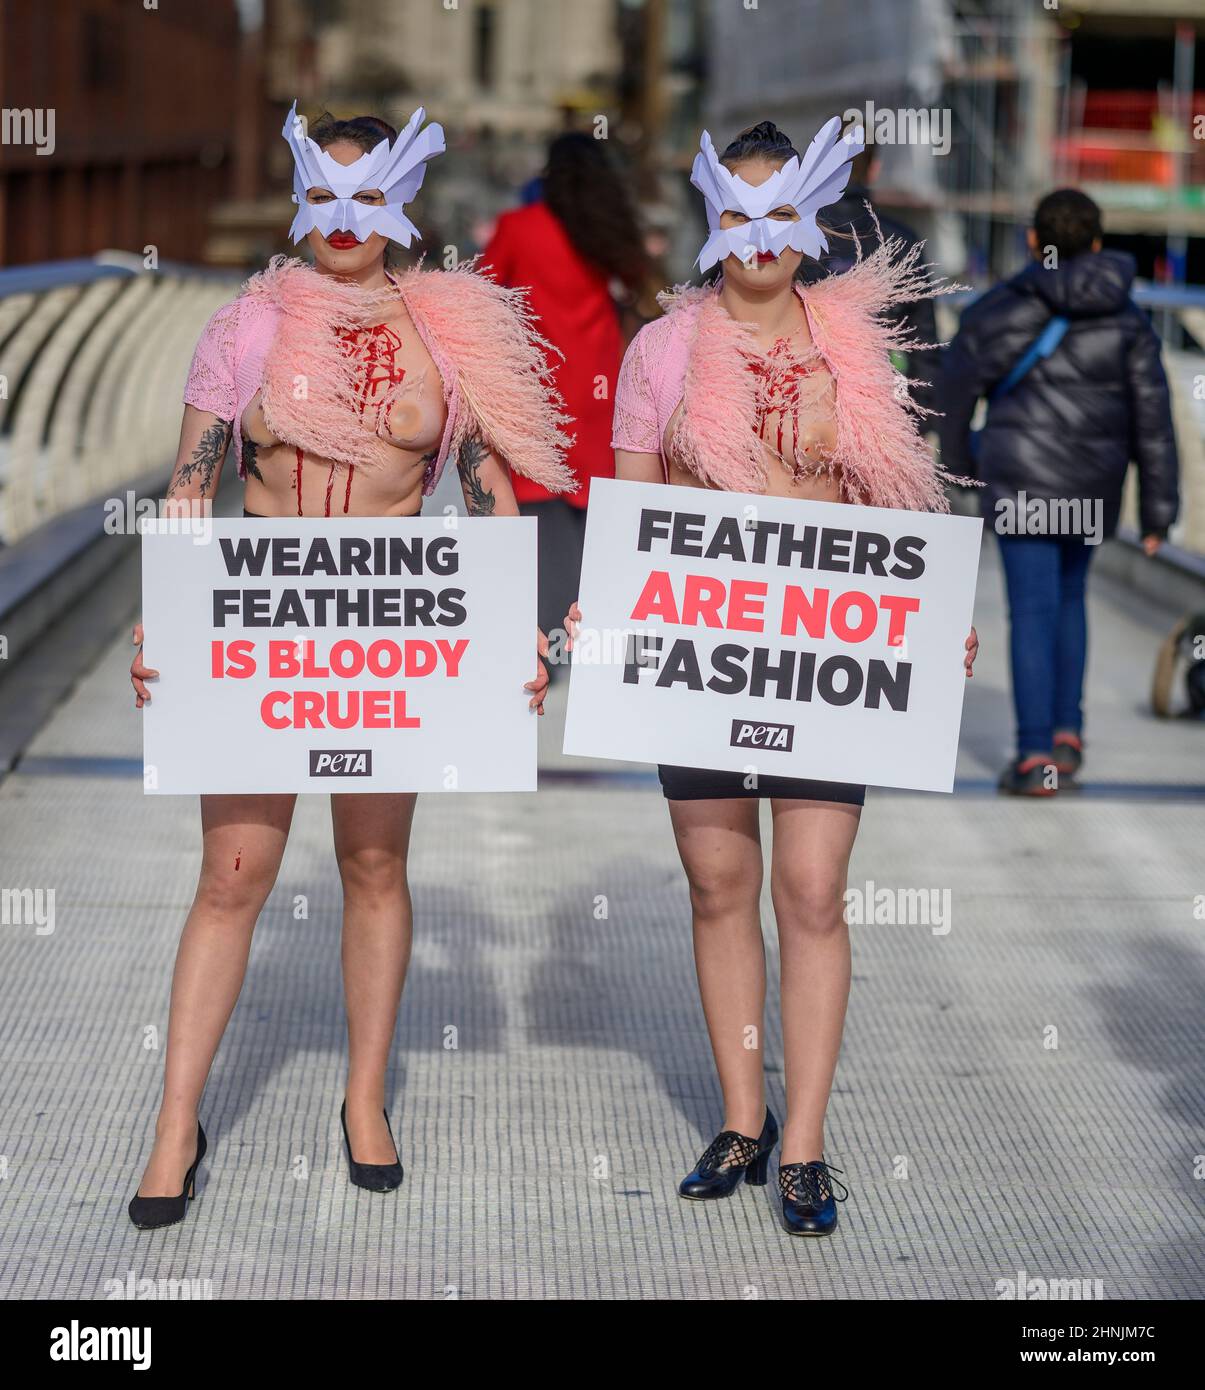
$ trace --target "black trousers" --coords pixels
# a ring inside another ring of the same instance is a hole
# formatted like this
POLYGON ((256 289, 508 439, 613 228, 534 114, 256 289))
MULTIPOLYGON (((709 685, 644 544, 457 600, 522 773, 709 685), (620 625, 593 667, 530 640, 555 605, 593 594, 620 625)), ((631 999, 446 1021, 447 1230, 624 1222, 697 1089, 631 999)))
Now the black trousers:
POLYGON ((699 800, 741 798, 770 798, 811 800, 858 805, 864 805, 866 788, 862 785, 765 775, 759 776, 754 786, 747 788, 745 773, 723 770, 713 770, 671 765, 658 765, 658 773, 664 796, 672 800, 699 800))

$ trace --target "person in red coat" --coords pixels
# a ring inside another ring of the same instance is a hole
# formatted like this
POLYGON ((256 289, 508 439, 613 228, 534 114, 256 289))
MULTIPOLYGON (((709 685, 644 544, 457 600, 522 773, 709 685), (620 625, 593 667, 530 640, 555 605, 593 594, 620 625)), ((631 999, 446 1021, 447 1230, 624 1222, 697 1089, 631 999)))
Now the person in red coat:
POLYGON ((521 514, 538 517, 539 625, 547 634, 561 628, 564 614, 577 593, 590 478, 615 475, 611 441, 614 390, 624 347, 617 296, 636 296, 651 275, 631 194, 600 141, 583 133, 567 133, 553 139, 535 202, 500 215, 480 268, 505 286, 527 289, 537 328, 563 356, 548 355, 554 381, 573 420, 574 442, 565 460, 581 484, 576 492, 561 497, 522 477, 512 479, 521 514))

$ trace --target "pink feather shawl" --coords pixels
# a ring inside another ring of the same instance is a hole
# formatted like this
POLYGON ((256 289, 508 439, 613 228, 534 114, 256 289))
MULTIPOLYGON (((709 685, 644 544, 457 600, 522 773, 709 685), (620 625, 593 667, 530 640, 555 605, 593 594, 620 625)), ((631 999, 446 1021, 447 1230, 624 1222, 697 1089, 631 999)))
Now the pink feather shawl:
POLYGON ((361 417, 357 396, 359 363, 342 349, 339 333, 380 324, 399 295, 439 370, 449 418, 437 457, 425 480, 424 493, 433 491, 445 461, 467 437, 478 436, 512 468, 552 491, 573 490, 578 484, 563 459, 571 440, 563 430, 569 419, 548 373, 548 343, 535 331, 523 291, 505 288, 475 272, 471 261, 450 272, 413 269, 393 278, 391 287, 374 292, 317 272, 299 260, 278 257, 245 285, 238 319, 253 333, 255 325, 272 324, 271 342, 262 344, 262 403, 266 424, 276 437, 336 462, 363 467, 380 466, 394 453, 380 432, 400 388, 394 387, 371 416, 361 417))
MULTIPOLYGON (((927 411, 912 400, 906 378, 891 364, 890 353, 934 345, 916 343, 906 322, 888 322, 883 312, 892 306, 953 291, 960 287, 931 279, 919 259, 923 247, 889 238, 846 272, 796 289, 805 307, 812 337, 834 383, 837 445, 827 466, 840 473, 844 500, 878 506, 947 512, 946 483, 970 481, 946 473, 917 427, 927 411)), ((641 330, 648 343, 634 342, 629 379, 632 400, 643 401, 646 420, 652 402, 661 432, 680 401, 682 410, 671 441, 674 458, 712 487, 762 493, 767 483, 765 451, 756 429, 756 378, 747 365, 761 355, 752 340, 755 326, 734 320, 719 301, 715 286, 677 288, 659 297, 668 317, 641 330)), ((617 421, 626 407, 621 393, 616 402, 617 421)))

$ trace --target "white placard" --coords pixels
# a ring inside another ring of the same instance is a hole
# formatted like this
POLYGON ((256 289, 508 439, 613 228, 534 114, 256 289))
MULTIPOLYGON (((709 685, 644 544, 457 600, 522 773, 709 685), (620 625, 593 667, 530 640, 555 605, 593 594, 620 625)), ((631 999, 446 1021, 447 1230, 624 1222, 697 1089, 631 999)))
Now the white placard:
POLYGON ((143 536, 143 611, 145 664, 161 673, 144 710, 144 785, 147 792, 184 793, 471 791, 534 790, 536 785, 536 718, 522 685, 534 677, 536 662, 536 522, 527 518, 457 518, 293 518, 214 520, 198 535, 182 534, 171 520, 148 523, 143 536))
POLYGON ((964 644, 971 625, 982 525, 980 519, 595 478, 592 484, 580 588, 583 629, 575 648, 564 743, 566 754, 938 791, 952 791, 965 680, 964 644))

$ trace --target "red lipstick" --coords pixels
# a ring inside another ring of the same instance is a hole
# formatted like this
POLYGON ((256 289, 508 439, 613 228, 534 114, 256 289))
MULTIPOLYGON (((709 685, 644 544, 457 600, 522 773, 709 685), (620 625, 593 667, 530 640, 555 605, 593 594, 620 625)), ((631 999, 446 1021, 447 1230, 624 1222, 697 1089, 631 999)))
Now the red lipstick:
POLYGON ((766 252, 760 252, 756 258, 758 263, 763 264, 776 261, 779 258, 774 253, 766 252))
POLYGON ((351 249, 361 244, 358 238, 348 231, 335 231, 327 237, 328 244, 332 249, 339 250, 351 249))

